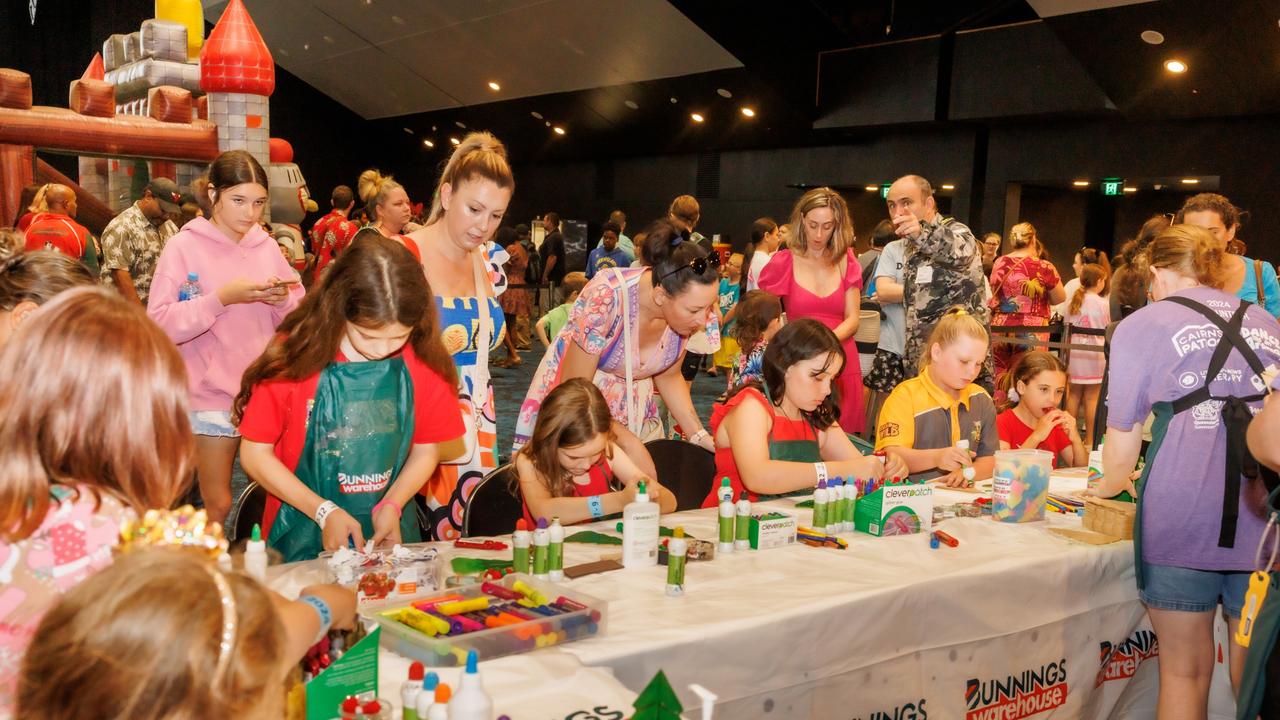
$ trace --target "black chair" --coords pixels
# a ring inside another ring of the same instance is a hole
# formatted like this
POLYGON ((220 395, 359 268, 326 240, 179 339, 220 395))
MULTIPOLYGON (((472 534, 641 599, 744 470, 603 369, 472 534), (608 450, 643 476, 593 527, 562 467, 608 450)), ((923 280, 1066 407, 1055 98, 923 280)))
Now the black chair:
POLYGON ((253 525, 262 523, 265 511, 265 504, 268 494, 266 490, 256 482, 250 482, 242 492, 235 505, 238 509, 235 516, 234 529, 234 534, 231 540, 247 539, 251 536, 253 525))
POLYGON ((653 459, 660 483, 676 495, 678 511, 700 508, 704 500, 709 493, 715 480, 715 462, 714 455, 701 447, 684 441, 665 439, 649 441, 645 446, 653 459))
POLYGON ((518 520, 524 516, 523 501, 517 485, 514 493, 511 488, 515 478, 515 467, 509 463, 495 469, 483 478, 472 493, 463 517, 462 537, 505 535, 514 531, 518 520))

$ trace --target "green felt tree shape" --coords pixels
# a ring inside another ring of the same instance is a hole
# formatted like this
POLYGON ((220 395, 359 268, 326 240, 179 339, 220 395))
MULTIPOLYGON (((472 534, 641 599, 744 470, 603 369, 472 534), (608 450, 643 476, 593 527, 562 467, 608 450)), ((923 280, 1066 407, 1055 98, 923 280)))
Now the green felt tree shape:
POLYGON ((638 696, 633 704, 635 711, 631 720, 680 720, 680 714, 683 708, 664 673, 660 670, 638 696))

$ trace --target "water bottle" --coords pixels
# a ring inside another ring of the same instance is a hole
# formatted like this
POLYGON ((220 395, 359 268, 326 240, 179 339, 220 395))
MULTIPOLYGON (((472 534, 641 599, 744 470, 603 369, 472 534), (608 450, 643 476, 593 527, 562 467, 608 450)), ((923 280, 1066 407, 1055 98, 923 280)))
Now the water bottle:
POLYGON ((202 295, 202 289, 198 281, 198 274, 194 272, 189 272, 187 276, 187 280, 180 285, 178 296, 179 301, 185 301, 194 299, 202 295))

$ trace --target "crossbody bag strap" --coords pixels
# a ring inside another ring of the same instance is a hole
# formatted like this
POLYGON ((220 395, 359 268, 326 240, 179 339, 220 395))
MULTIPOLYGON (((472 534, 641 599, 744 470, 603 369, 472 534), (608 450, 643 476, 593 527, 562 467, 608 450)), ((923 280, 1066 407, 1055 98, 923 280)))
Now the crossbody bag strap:
POLYGON ((1263 269, 1264 267, 1262 259, 1254 259, 1254 268, 1256 287, 1257 304, 1261 306, 1265 307, 1266 299, 1265 287, 1263 269))
POLYGON ((626 387, 625 396, 628 429, 638 435, 640 431, 637 416, 638 412, 637 403, 634 397, 634 354, 635 344, 630 317, 630 295, 625 276, 620 269, 612 267, 611 271, 618 282, 621 297, 624 350, 624 367, 626 387))
POLYGON ((490 285, 485 267, 485 260, 482 249, 478 249, 473 257, 473 273, 478 305, 479 326, 477 336, 476 384, 472 392, 472 403, 477 429, 485 400, 481 395, 487 391, 490 378, 489 361, 489 354, 493 330, 490 311, 489 298, 490 285))

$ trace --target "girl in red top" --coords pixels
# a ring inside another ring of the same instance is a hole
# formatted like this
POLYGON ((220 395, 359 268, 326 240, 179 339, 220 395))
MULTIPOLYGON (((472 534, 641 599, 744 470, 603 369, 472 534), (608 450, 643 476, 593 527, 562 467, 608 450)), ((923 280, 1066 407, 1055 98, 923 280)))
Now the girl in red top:
POLYGON ((247 370, 232 412, 243 438, 240 453, 245 472, 270 492, 265 519, 269 543, 290 561, 314 558, 319 552, 366 541, 417 542, 421 537, 416 508, 409 504, 437 466, 443 451, 437 444, 458 439, 465 429, 456 404, 454 365, 441 342, 435 303, 419 264, 401 244, 365 228, 331 266, 325 278, 284 321, 275 340, 247 370))
POLYGON ((612 416, 602 393, 587 379, 573 378, 564 381, 548 394, 544 400, 529 442, 516 454, 514 461, 526 519, 559 517, 562 523, 571 524, 595 520, 606 515, 621 513, 625 505, 634 500, 638 483, 644 480, 650 500, 659 504, 660 512, 669 513, 676 509, 676 497, 655 480, 646 476, 617 444, 612 429, 612 416))
MULTIPOLYGON (((833 386, 844 368, 845 356, 841 343, 831 330, 815 319, 802 319, 789 323, 776 333, 764 352, 762 364, 763 383, 753 381, 737 386, 723 403, 713 407, 711 426, 715 444, 716 478, 730 477, 735 501, 744 495, 752 501, 813 488, 819 480, 838 476, 881 479, 886 476, 908 476, 905 464, 894 455, 888 456, 887 467, 878 457, 862 456, 838 424, 840 400, 833 386)), ((707 495, 702 507, 717 506, 716 487, 707 495)))
POLYGON ((1002 388, 1007 394, 1009 403, 996 419, 1001 449, 1041 449, 1052 453, 1054 466, 1072 467, 1086 465, 1087 453, 1077 427, 1075 418, 1060 408, 1066 388, 1066 372, 1060 361, 1048 352, 1037 350, 1024 353, 1004 377, 1002 388))

